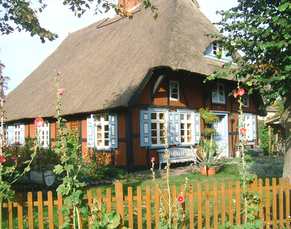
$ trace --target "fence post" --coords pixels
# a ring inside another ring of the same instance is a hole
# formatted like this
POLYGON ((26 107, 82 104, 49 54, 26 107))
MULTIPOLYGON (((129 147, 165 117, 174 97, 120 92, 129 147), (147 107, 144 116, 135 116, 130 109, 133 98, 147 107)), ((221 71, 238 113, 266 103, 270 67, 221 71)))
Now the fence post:
POLYGON ((23 223, 23 202, 22 193, 17 193, 17 197, 19 201, 18 202, 17 208, 18 214, 18 229, 22 229, 24 228, 23 225, 24 221, 23 223))
POLYGON ((124 199, 123 196, 123 186, 121 182, 117 182, 115 185, 116 204, 116 212, 120 214, 121 218, 121 226, 125 225, 124 224, 124 216, 123 199, 124 199))

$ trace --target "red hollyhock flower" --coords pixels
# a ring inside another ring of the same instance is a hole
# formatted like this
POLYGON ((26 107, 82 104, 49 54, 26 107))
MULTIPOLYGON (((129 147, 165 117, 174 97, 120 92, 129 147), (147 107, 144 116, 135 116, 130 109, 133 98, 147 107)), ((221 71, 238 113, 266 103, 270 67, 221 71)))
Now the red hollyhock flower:
POLYGON ((238 91, 238 95, 243 96, 245 92, 245 90, 243 89, 239 89, 238 91))
POLYGON ((5 161, 6 163, 6 155, 0 155, 0 162, 2 165, 5 161))
POLYGON ((64 89, 59 89, 58 94, 62 96, 64 92, 64 89))
POLYGON ((248 139, 247 138, 245 142, 246 142, 247 145, 248 143, 248 139))
POLYGON ((41 118, 36 118, 34 122, 34 124, 38 127, 39 127, 43 126, 44 122, 45 121, 41 118))
POLYGON ((185 202, 185 197, 183 196, 178 196, 177 201, 180 205, 181 204, 185 202))
POLYGON ((237 98, 238 94, 236 90, 233 94, 234 98, 237 98))
POLYGON ((247 131, 245 128, 241 128, 240 131, 240 132, 242 135, 246 134, 246 130, 247 131))
POLYGON ((14 160, 15 165, 18 161, 16 156, 12 156, 11 159, 14 160))

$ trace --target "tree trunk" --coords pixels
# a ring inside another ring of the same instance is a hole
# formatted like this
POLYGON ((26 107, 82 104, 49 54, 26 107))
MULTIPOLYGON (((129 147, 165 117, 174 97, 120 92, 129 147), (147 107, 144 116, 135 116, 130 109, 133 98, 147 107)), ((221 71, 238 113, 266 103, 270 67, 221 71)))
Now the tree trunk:
POLYGON ((289 178, 290 183, 291 181, 291 92, 288 92, 283 99, 284 107, 284 111, 281 117, 280 122, 284 129, 285 141, 285 150, 284 165, 283 174, 284 184, 286 178, 289 178))

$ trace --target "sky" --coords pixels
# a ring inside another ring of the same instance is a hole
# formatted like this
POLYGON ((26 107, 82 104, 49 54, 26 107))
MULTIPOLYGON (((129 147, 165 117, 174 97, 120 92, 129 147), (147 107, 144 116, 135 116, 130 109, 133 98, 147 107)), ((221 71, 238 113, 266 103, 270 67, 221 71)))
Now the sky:
MULTIPOLYGON (((78 18, 68 9, 68 5, 64 7, 61 0, 44 0, 43 2, 49 6, 41 13, 37 15, 42 26, 54 33, 57 33, 59 37, 54 41, 47 41, 43 44, 37 36, 31 37, 29 33, 25 32, 17 32, 7 35, 0 35, 0 60, 6 66, 3 70, 2 75, 9 77, 8 88, 5 92, 6 95, 16 87, 32 72, 51 54, 52 54, 65 38, 71 33, 89 25, 103 18, 115 16, 113 11, 108 13, 94 15, 94 10, 88 11, 80 18, 78 18)), ((216 14, 216 10, 226 10, 237 5, 237 0, 198 0, 202 13, 212 22, 220 22, 221 16, 216 14)), ((31 0, 32 3, 37 3, 37 0, 31 0)))

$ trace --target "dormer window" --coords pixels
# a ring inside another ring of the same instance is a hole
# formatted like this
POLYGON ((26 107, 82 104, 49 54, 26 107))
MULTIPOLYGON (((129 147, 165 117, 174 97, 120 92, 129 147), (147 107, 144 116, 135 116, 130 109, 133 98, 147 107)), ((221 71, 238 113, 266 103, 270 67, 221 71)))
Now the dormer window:
POLYGON ((220 51, 221 53, 221 58, 224 57, 225 57, 225 53, 223 49, 222 50, 222 46, 221 44, 217 42, 213 42, 212 45, 212 54, 215 56, 219 54, 220 51))
POLYGON ((232 56, 227 56, 227 51, 224 50, 222 44, 222 43, 215 41, 210 44, 204 53, 204 57, 211 59, 212 59, 224 62, 228 62, 233 61, 233 60, 232 56), (216 56, 220 54, 221 55, 220 58, 219 58, 216 56))

